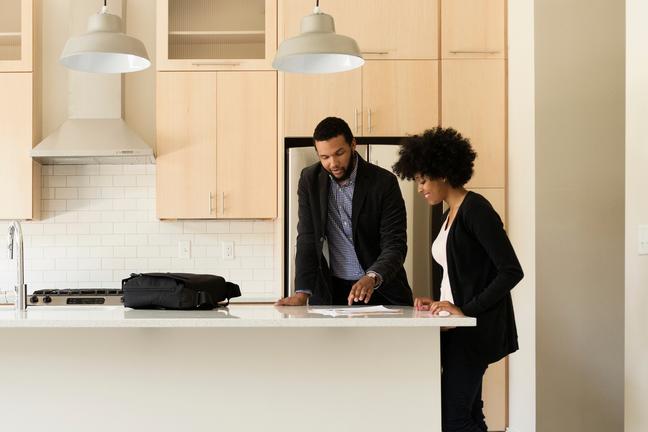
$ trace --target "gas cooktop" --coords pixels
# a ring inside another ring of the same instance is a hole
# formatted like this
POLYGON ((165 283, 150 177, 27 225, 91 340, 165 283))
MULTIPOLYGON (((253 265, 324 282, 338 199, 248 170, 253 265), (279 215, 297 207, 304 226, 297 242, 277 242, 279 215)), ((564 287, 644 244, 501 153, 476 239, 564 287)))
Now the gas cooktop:
POLYGON ((123 292, 119 289, 54 289, 52 290, 37 290, 32 295, 27 298, 27 306, 52 306, 85 305, 123 305, 123 292))

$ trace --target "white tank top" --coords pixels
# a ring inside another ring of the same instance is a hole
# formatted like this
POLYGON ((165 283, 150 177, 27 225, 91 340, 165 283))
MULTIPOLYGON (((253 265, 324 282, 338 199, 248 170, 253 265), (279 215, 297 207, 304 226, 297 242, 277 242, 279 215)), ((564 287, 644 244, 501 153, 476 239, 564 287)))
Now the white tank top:
POLYGON ((434 259, 442 268, 443 272, 441 284, 441 295, 440 300, 454 303, 453 297, 448 274, 447 253, 447 239, 450 228, 450 226, 446 226, 447 222, 447 218, 446 218, 438 235, 434 241, 431 248, 431 252, 434 259))

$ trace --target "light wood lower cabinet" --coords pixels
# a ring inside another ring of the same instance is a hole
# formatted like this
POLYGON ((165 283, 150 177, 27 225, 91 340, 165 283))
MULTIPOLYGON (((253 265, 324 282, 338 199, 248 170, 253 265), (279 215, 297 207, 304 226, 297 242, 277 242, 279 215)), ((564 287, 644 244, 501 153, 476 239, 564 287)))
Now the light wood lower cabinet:
POLYGON ((40 209, 40 192, 41 176, 40 165, 34 162, 30 155, 34 140, 33 127, 33 73, 0 73, 0 130, 0 188, 0 219, 34 219, 39 217, 40 209))
POLYGON ((160 219, 276 218, 276 151, 276 72, 158 72, 157 93, 157 214, 160 219))

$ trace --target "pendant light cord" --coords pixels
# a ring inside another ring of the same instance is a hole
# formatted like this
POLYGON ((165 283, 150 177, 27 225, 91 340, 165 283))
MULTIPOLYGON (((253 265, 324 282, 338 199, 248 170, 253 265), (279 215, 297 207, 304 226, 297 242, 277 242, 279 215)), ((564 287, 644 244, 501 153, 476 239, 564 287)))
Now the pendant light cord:
POLYGON ((319 7, 319 0, 316 0, 316 7, 319 7))

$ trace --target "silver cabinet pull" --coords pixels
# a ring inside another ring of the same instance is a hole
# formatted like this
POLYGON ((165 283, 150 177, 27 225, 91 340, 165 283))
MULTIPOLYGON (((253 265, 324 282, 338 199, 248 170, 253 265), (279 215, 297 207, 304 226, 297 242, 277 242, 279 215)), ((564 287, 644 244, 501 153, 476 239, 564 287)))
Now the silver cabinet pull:
POLYGON ((212 192, 209 192, 209 213, 207 214, 211 215, 213 210, 212 204, 213 196, 212 192))
POLYGON ((362 54, 385 55, 389 54, 389 51, 380 51, 374 50, 376 51, 361 51, 362 54))
POLYGON ((371 133, 372 131, 372 111, 369 107, 368 112, 368 132, 371 133))
POLYGON ((239 66, 241 62, 193 62, 192 65, 197 66, 239 66))
POLYGON ((354 126, 355 132, 357 135, 358 131, 358 109, 356 108, 354 108, 354 126))
POLYGON ((221 215, 224 216, 225 210, 225 203, 224 192, 221 192, 221 215))
POLYGON ((450 53, 455 54, 496 54, 500 52, 499 50, 450 50, 450 53))

